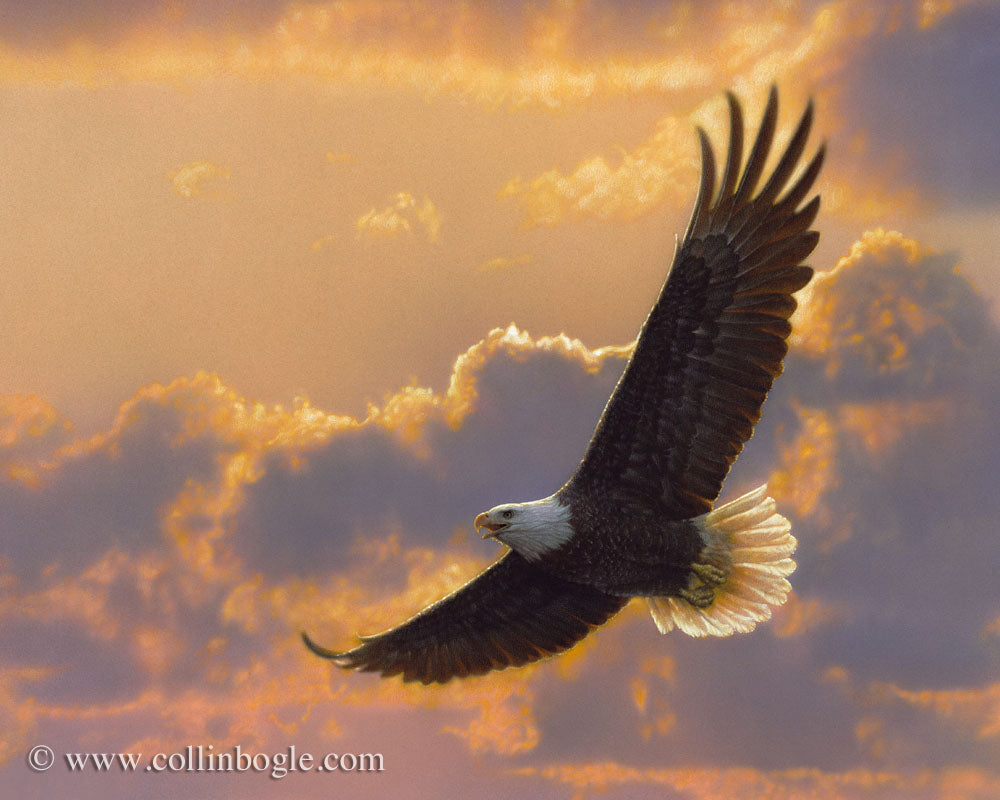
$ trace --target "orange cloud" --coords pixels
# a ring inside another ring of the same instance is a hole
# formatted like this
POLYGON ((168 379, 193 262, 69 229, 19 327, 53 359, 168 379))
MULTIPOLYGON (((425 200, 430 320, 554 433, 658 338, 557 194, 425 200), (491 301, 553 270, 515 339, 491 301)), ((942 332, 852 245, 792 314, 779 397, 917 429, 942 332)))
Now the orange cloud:
MULTIPOLYGON (((364 562, 349 577, 343 576, 323 586, 300 580, 271 586, 259 575, 236 587, 222 605, 222 619, 238 622, 248 632, 257 633, 277 619, 283 631, 307 629, 325 639, 348 643, 356 632, 383 629, 389 621, 403 619, 463 584, 485 566, 479 561, 451 553, 437 554, 422 548, 400 551, 390 543, 390 551, 374 552, 374 560, 364 562), (380 560, 391 555, 410 565, 406 587, 398 594, 386 598, 378 576, 387 568, 380 560)), ((534 693, 529 687, 535 668, 491 674, 475 681, 455 682, 442 687, 420 687, 393 681, 360 681, 307 654, 295 636, 292 645, 301 650, 300 656, 329 681, 339 704, 365 707, 394 706, 448 708, 463 712, 462 717, 442 729, 463 739, 470 752, 511 755, 535 748, 541 736, 533 715, 534 693)), ((310 708, 320 702, 309 682, 298 700, 310 708)), ((270 701, 271 705, 289 705, 284 695, 280 702, 270 701)), ((275 694, 280 693, 280 681, 275 682, 275 694)))
POLYGON ((72 429, 72 425, 60 415, 54 407, 42 398, 32 395, 0 395, 0 469, 8 479, 31 485, 38 485, 38 470, 31 462, 38 459, 37 447, 42 446, 55 434, 68 434, 72 429))
MULTIPOLYGON (((806 98, 798 87, 817 86, 821 125, 829 132, 837 127, 839 96, 827 86, 827 76, 838 71, 865 43, 888 32, 887 18, 869 4, 831 1, 809 12, 794 4, 707 5, 697 10, 683 4, 668 26, 649 25, 669 42, 670 58, 643 62, 620 55, 599 72, 598 86, 616 94, 634 95, 646 91, 668 91, 683 108, 695 89, 700 102, 709 87, 731 85, 749 105, 748 121, 755 119, 757 98, 764 97, 768 85, 779 80, 784 88, 783 103, 789 108, 801 107, 806 98), (706 51, 714 53, 711 61, 703 58, 706 51)), ((570 170, 552 168, 532 178, 513 177, 500 189, 500 197, 517 199, 527 226, 551 226, 580 217, 630 221, 659 208, 684 209, 690 204, 698 170, 694 126, 702 124, 719 143, 728 137, 721 100, 712 100, 660 119, 653 134, 636 148, 613 155, 589 155, 570 170)), ((828 163, 822 189, 824 211, 864 221, 916 207, 919 199, 917 192, 888 171, 888 165, 855 171, 849 162, 828 163)))
POLYGON ((131 633, 133 657, 147 673, 156 676, 167 674, 184 650, 185 644, 182 638, 174 631, 149 625, 141 625, 131 633))
POLYGON ((201 160, 188 163, 168 172, 167 176, 172 185, 172 189, 177 196, 186 199, 202 196, 217 197, 221 196, 218 186, 220 180, 229 180, 231 173, 231 168, 227 166, 221 166, 213 162, 201 160))
POLYGON ((914 213, 928 209, 930 205, 926 194, 922 194, 918 188, 907 184, 906 179, 892 170, 890 165, 872 165, 870 161, 859 158, 852 163, 848 164, 839 163, 840 171, 827 170, 820 180, 823 213, 836 215, 862 223, 914 213))
POLYGON ((118 635, 122 622, 121 610, 115 608, 109 597, 109 587, 131 569, 125 552, 111 550, 78 575, 60 580, 44 590, 32 593, 22 593, 15 591, 0 599, 0 618, 25 617, 43 623, 65 620, 81 625, 95 638, 110 640, 118 635))
POLYGON ((639 674, 632 679, 629 687, 633 704, 639 717, 639 733, 643 740, 648 740, 655 736, 662 737, 674 732, 677 721, 677 715, 664 695, 676 686, 676 662, 671 656, 647 656, 641 660, 639 674))
POLYGON ((529 253, 514 257, 498 257, 485 261, 477 267, 477 272, 484 273, 496 272, 510 269, 514 267, 528 264, 533 261, 533 256, 529 253))
POLYGON ((478 376, 485 363, 500 353, 516 358, 523 358, 534 352, 555 352, 591 373, 598 373, 606 359, 626 359, 634 346, 608 346, 591 349, 578 340, 569 338, 564 334, 535 338, 512 323, 505 329, 493 329, 483 339, 457 358, 453 367, 447 390, 442 394, 437 394, 428 389, 413 386, 407 387, 387 399, 381 408, 370 407, 369 412, 374 422, 395 432, 411 443, 418 442, 423 425, 433 417, 443 419, 452 429, 457 429, 468 414, 475 409, 478 398, 478 376))
POLYGON ((834 604, 824 602, 814 598, 804 600, 793 591, 788 597, 786 604, 775 610, 774 621, 769 629, 776 637, 783 638, 801 636, 823 627, 843 621, 846 612, 834 604))
POLYGON ((537 351, 558 353, 589 372, 597 372, 607 358, 626 358, 631 346, 592 349, 563 335, 536 339, 512 325, 505 329, 496 329, 456 359, 447 391, 440 393, 411 385, 387 397, 381 407, 371 405, 364 419, 324 413, 299 397, 291 409, 249 402, 213 374, 202 373, 165 384, 154 383, 142 388, 134 397, 121 405, 111 429, 64 445, 47 458, 27 465, 42 482, 66 465, 98 453, 116 454, 128 432, 158 409, 169 408, 174 411, 168 440, 175 449, 199 437, 210 436, 226 446, 210 481, 190 481, 161 511, 163 533, 176 545, 176 553, 200 578, 202 588, 188 587, 196 596, 206 590, 204 581, 227 581, 239 573, 239 557, 232 547, 233 519, 243 503, 245 488, 263 475, 262 459, 268 454, 279 454, 286 464, 295 467, 313 450, 323 446, 334 434, 371 425, 387 430, 402 442, 420 449, 424 427, 434 419, 456 429, 477 404, 479 373, 487 361, 501 353, 518 359, 537 351))
MULTIPOLYGON (((823 501, 825 496, 842 485, 838 457, 845 445, 860 448, 869 460, 880 461, 892 454, 903 436, 915 429, 952 420, 958 412, 954 400, 947 398, 911 401, 887 400, 865 403, 844 403, 830 410, 795 407, 800 425, 793 440, 781 443, 779 450, 779 463, 768 478, 769 486, 777 500, 789 505, 799 517, 815 517, 824 524, 833 523, 829 511, 823 501)), ((849 534, 845 527, 833 539, 839 542, 849 534)), ((841 525, 849 525, 849 519, 841 517, 841 525)))
MULTIPOLYGON (((341 575, 322 585, 300 580, 271 584, 261 574, 251 577, 233 588, 221 606, 222 619, 239 625, 248 633, 259 634, 277 621, 282 632, 307 629, 321 639, 348 644, 355 634, 383 629, 389 621, 403 619, 459 587, 486 566, 482 561, 454 551, 439 553, 426 548, 402 549, 396 537, 359 544, 359 552, 367 555, 349 575, 341 575), (381 577, 392 561, 407 567, 407 580, 401 592, 386 597, 381 577)), ((352 706, 403 705, 411 707, 448 707, 464 712, 464 724, 455 722, 442 729, 463 739, 472 753, 495 752, 506 756, 534 748, 541 737, 532 712, 534 696, 529 684, 536 668, 494 673, 474 681, 452 683, 441 687, 426 687, 401 684, 398 680, 361 682, 310 656, 294 636, 293 647, 301 649, 300 657, 321 670, 331 682, 339 702, 352 706)), ((311 697, 309 705, 319 702, 311 697)))
POLYGON ((431 201, 426 196, 419 206, 414 196, 407 192, 400 192, 395 195, 393 204, 380 211, 372 209, 357 220, 356 226, 359 236, 363 234, 372 237, 394 237, 404 234, 412 234, 421 228, 428 242, 437 242, 441 224, 441 216, 431 201))
MULTIPOLYGON (((931 713, 958 728, 969 732, 977 740, 1000 738, 1000 682, 977 687, 961 687, 926 689, 909 689, 891 681, 873 680, 863 684, 845 667, 837 665, 826 668, 822 676, 822 681, 835 687, 856 706, 870 712, 886 706, 901 705, 931 713)), ((886 722, 869 713, 859 721, 856 730, 857 737, 885 750, 891 733, 906 738, 906 730, 891 731, 886 722)))
POLYGON ((27 438, 37 439, 42 437, 57 427, 69 432, 72 427, 68 421, 64 420, 55 408, 45 400, 34 395, 0 395, 0 448, 11 449, 27 438))
MULTIPOLYGON (((483 370, 491 359, 525 360, 551 353, 591 374, 628 356, 632 345, 592 349, 566 336, 535 338, 514 326, 494 330, 456 359, 446 392, 410 385, 370 407, 362 418, 326 414, 300 397, 288 408, 251 402, 208 373, 145 387, 121 407, 111 429, 47 453, 33 466, 54 485, 59 472, 93 456, 128 451, 130 435, 152 422, 167 454, 193 442, 211 449, 213 469, 189 481, 159 509, 162 538, 149 542, 150 552, 128 553, 114 548, 73 577, 45 573, 38 591, 22 591, 4 575, 0 617, 22 616, 46 624, 69 619, 95 641, 131 656, 145 684, 113 702, 69 704, 32 700, 27 680, 0 679, 0 718, 16 727, 6 758, 20 752, 37 719, 98 722, 93 732, 127 723, 157 732, 132 749, 161 749, 200 741, 265 743, 315 726, 327 738, 351 729, 350 712, 399 708, 444 711, 446 729, 460 739, 469 753, 511 756, 536 750, 545 726, 536 704, 539 674, 572 683, 602 650, 591 640, 557 663, 433 689, 343 675, 305 653, 294 632, 304 628, 332 645, 402 618, 459 585, 484 565, 454 541, 447 548, 406 547, 386 529, 354 550, 350 569, 317 579, 275 578, 252 570, 242 558, 236 519, 256 483, 279 464, 294 474, 338 435, 382 431, 404 447, 431 450, 437 440, 424 434, 437 423, 458 429, 478 407, 483 370), (201 615, 212 633, 200 642, 186 633, 201 615), (141 603, 116 603, 115 588, 132 588, 141 603), (390 592, 381 578, 389 567, 398 569, 400 583, 390 592), (184 688, 169 688, 181 664, 186 670, 184 688)), ((998 786, 997 775, 973 769, 896 773, 862 769, 838 773, 803 768, 767 772, 750 768, 675 768, 652 770, 611 762, 527 767, 516 774, 557 783, 574 791, 666 789, 693 797, 888 798, 923 792, 926 796, 985 797, 998 786)), ((836 460, 849 444, 874 458, 896 446, 903 431, 939 421, 942 408, 932 398, 917 402, 797 408, 799 426, 782 446, 772 489, 804 516, 820 517, 824 499, 838 483, 836 460)), ((680 667, 672 656, 642 654, 636 673, 625 678, 639 738, 650 741, 679 735, 681 719, 671 697, 680 667)), ((870 690, 881 701, 927 709, 989 740, 997 735, 996 687, 928 692, 884 684, 870 690)), ((793 598, 772 627, 778 637, 804 636, 841 617, 839 609, 817 600, 793 598)), ((13 405, 15 443, 38 421, 38 431, 59 428, 44 406, 13 405)), ((913 300, 916 310, 895 310, 917 334, 946 323, 945 308, 929 311, 913 300)), ((887 236, 870 240, 864 258, 913 250, 906 241, 887 236)), ((854 733, 872 753, 883 734, 878 717, 859 719, 854 733)), ((817 307, 838 316, 843 301, 820 294, 817 307)), ((832 667, 823 678, 836 685, 850 685, 850 673, 832 667)), ((853 335, 841 331, 845 346, 855 346, 853 335)))
POLYGON ((870 457, 878 459, 892 449, 906 432, 918 427, 939 424, 953 419, 960 412, 952 400, 943 398, 932 400, 900 401, 886 401, 867 404, 844 404, 837 410, 838 428, 848 434, 862 446, 870 457))
MULTIPOLYGON (((769 83, 779 81, 788 107, 801 107, 805 91, 815 86, 827 134, 838 125, 838 99, 831 76, 890 31, 889 12, 857 0, 828 1, 817 8, 780 2, 746 5, 726 3, 682 4, 671 14, 659 9, 628 13, 585 3, 556 4, 538 9, 531 4, 502 13, 477 4, 431 9, 419 2, 360 2, 291 3, 275 26, 264 30, 179 32, 150 25, 99 44, 85 39, 40 50, 0 45, 0 82, 56 86, 164 82, 185 87, 224 78, 255 83, 307 79, 320 84, 366 90, 372 87, 476 101, 488 107, 558 107, 586 103, 605 108, 609 99, 666 96, 672 111, 640 145, 608 146, 601 152, 567 152, 566 161, 534 174, 514 175, 501 186, 500 195, 515 200, 527 225, 548 226, 579 218, 634 220, 657 208, 682 209, 690 205, 696 171, 693 123, 707 124, 717 134, 720 105, 694 106, 719 86, 733 86, 746 101, 764 96, 769 83)), ((830 163, 823 178, 825 211, 866 220, 916 205, 919 196, 896 175, 868 164, 856 171, 830 163)), ((421 230, 434 242, 440 221, 435 210, 416 221, 393 206, 380 211, 374 208, 359 220, 359 231, 392 237, 421 230)), ((229 169, 209 161, 193 161, 169 173, 173 190, 179 197, 215 196, 229 169)), ((352 160, 355 154, 332 149, 325 154, 330 164, 352 160)), ((907 19, 923 15, 926 3, 907 3, 907 19)), ((938 2, 931 17, 939 20, 954 9, 938 2)))
POLYGON ((626 787, 639 791, 645 788, 656 791, 671 790, 693 800, 713 800, 724 797, 728 800, 771 800, 778 797, 790 800, 862 800, 888 800, 900 797, 948 797, 957 800, 986 800, 987 792, 1000 786, 1000 777, 983 770, 969 769, 935 771, 927 769, 906 773, 857 768, 841 772, 833 772, 807 767, 768 771, 747 767, 718 768, 687 767, 663 769, 632 767, 613 761, 520 768, 509 773, 526 777, 539 777, 574 790, 573 797, 581 800, 592 792, 607 792, 626 787))
POLYGON ((852 246, 849 254, 841 258, 832 270, 818 274, 803 293, 799 310, 793 320, 793 346, 801 348, 814 357, 825 357, 828 377, 834 377, 842 367, 845 354, 857 354, 869 370, 889 372, 904 369, 910 364, 907 341, 932 325, 948 323, 942 316, 934 313, 933 303, 918 303, 913 300, 914 289, 926 289, 926 278, 914 273, 915 286, 901 286, 897 276, 879 266, 898 263, 913 267, 928 253, 915 241, 897 232, 880 229, 865 232, 852 246), (864 274, 866 295, 862 304, 838 290, 836 285, 842 273, 864 274))
MULTIPOLYGON (((631 221, 660 209, 685 210, 691 203, 700 165, 694 133, 696 124, 705 127, 719 149, 728 139, 728 128, 722 123, 721 104, 714 98, 682 116, 661 117, 653 134, 631 151, 621 150, 613 156, 597 155, 586 158, 568 172, 555 167, 527 180, 519 176, 509 180, 499 191, 499 198, 512 198, 520 205, 524 225, 550 227, 569 220, 590 217, 606 220, 631 221)), ((829 163, 822 178, 823 212, 866 222, 915 210, 921 207, 920 192, 884 166, 872 168, 870 163, 859 160, 829 163)), ((751 104, 765 93, 766 80, 756 81, 743 90, 743 100, 751 104)), ((836 97, 818 97, 825 113, 820 116, 836 119, 836 97)), ((787 108, 802 105, 793 91, 782 97, 787 108)), ((726 83, 726 78, 720 76, 716 83, 726 83)), ((755 112, 747 115, 752 125, 755 112)))
POLYGON ((780 446, 780 466, 772 472, 768 479, 769 488, 778 502, 789 505, 799 517, 817 515, 826 520, 826 513, 821 503, 823 496, 840 485, 836 458, 839 445, 834 422, 829 412, 819 409, 796 408, 801 428, 792 441, 780 446))
MULTIPOLYGON (((461 738, 471 752, 519 753, 536 747, 541 734, 533 714, 532 667, 432 691, 385 682, 354 683, 306 653, 294 633, 302 628, 347 643, 356 630, 371 631, 408 615, 458 587, 485 565, 461 551, 402 548, 397 539, 381 537, 357 549, 356 569, 321 581, 272 579, 246 570, 235 540, 235 520, 249 489, 275 463, 294 469, 336 435, 374 425, 406 442, 435 420, 457 427, 476 406, 480 371, 494 357, 529 358, 534 352, 555 352, 595 373, 607 358, 620 358, 629 348, 590 349, 564 336, 535 339, 512 326, 495 330, 456 360, 448 390, 442 394, 408 386, 360 418, 324 414, 299 398, 291 409, 249 402, 208 372, 145 387, 120 407, 113 425, 106 431, 67 443, 34 465, 42 477, 41 492, 65 469, 93 457, 107 458, 131 448, 130 437, 154 420, 167 454, 195 441, 215 447, 215 469, 201 479, 190 479, 160 511, 161 538, 150 541, 147 553, 128 553, 115 547, 73 576, 43 575, 38 591, 20 591, 14 577, 0 603, 0 618, 28 618, 45 625, 69 620, 86 636, 129 654, 147 684, 131 696, 108 703, 35 703, 16 693, 4 707, 18 726, 18 743, 30 728, 22 709, 35 708, 33 719, 105 721, 109 727, 139 719, 148 731, 151 718, 158 733, 135 743, 136 748, 168 749, 196 739, 217 741, 262 743, 278 729, 286 735, 312 714, 332 736, 342 728, 335 716, 346 706, 398 705, 454 709, 446 730, 461 738), (251 656, 232 656, 227 636, 192 641, 188 630, 204 614, 258 642, 251 656), (161 682, 196 657, 196 679, 186 690, 161 688, 161 682), (394 565, 406 570, 403 590, 386 598, 381 574, 394 565), (123 606, 120 596, 138 598, 123 606)), ((27 405, 19 423, 22 429, 37 417, 45 428, 45 407, 27 405)))
POLYGON ((38 720, 86 721, 94 725, 90 741, 109 747, 114 740, 123 751, 148 752, 179 750, 194 740, 206 745, 213 744, 221 751, 237 744, 263 748, 275 734, 294 735, 315 704, 330 704, 333 697, 325 679, 325 671, 306 665, 255 658, 247 665, 229 671, 213 685, 170 691, 160 688, 145 689, 129 700, 102 704, 37 704, 38 720), (156 732, 131 742, 113 738, 117 726, 133 723, 156 732), (105 738, 100 731, 108 731, 112 737, 105 738))
POLYGON ((0 767, 16 756, 22 756, 31 744, 31 740, 37 728, 38 710, 34 701, 27 694, 27 687, 32 684, 52 677, 54 670, 42 667, 0 667, 0 723, 5 734, 0 739, 0 767))
MULTIPOLYGON (((39 719, 99 723, 109 734, 130 720, 156 732, 122 748, 134 751, 169 751, 195 740, 231 748, 235 743, 260 747, 298 733, 307 720, 319 720, 325 736, 340 736, 341 725, 335 720, 345 707, 445 708, 454 710, 443 730, 461 738, 472 753, 492 752, 509 755, 533 748, 541 737, 533 716, 532 669, 493 675, 478 681, 453 684, 436 691, 386 681, 360 682, 306 653, 295 632, 306 627, 315 630, 319 619, 334 625, 337 637, 346 642, 355 625, 382 627, 388 617, 405 616, 460 585, 483 565, 466 557, 419 548, 403 550, 391 540, 365 549, 369 559, 360 561, 360 568, 321 585, 302 580, 273 583, 259 575, 232 584, 218 611, 223 623, 236 624, 257 643, 250 655, 232 652, 225 636, 203 642, 187 642, 169 605, 150 602, 145 610, 124 607, 110 620, 107 588, 131 569, 123 554, 101 560, 73 582, 67 580, 36 596, 10 598, 0 609, 3 614, 17 612, 47 623, 64 618, 84 623, 90 635, 107 641, 106 647, 126 646, 149 682, 130 697, 105 703, 45 703, 24 696, 24 680, 6 682, 0 670, 0 716, 13 727, 0 754, 4 759, 20 752, 39 719), (380 576, 390 559, 410 565, 406 589, 385 603, 380 576), (182 687, 170 689, 159 686, 190 647, 198 654, 197 669, 182 687), (65 586, 90 587, 97 599, 65 586)), ((183 595, 184 573, 175 562, 152 576, 169 592, 183 595)), ((195 614, 215 615, 214 602, 203 596, 188 599, 183 613, 189 626, 195 614)), ((24 675, 44 675, 33 668, 24 675)), ((135 568, 135 576, 151 570, 135 568)))
POLYGON ((328 234, 314 240, 311 244, 310 249, 314 252, 318 252, 337 239, 333 234, 328 234))
POLYGON ((916 6, 917 24, 920 29, 929 29, 934 27, 961 8, 976 5, 976 0, 922 0, 916 6))
POLYGON ((675 207, 687 202, 697 176, 692 128, 676 118, 669 117, 660 121, 654 135, 631 153, 623 153, 614 168, 600 155, 584 160, 568 176, 553 168, 529 181, 514 177, 500 190, 500 197, 514 197, 520 202, 526 225, 554 226, 568 217, 584 215, 607 219, 636 219, 668 199, 675 207))
POLYGON ((911 690, 889 682, 873 682, 868 688, 869 696, 878 702, 899 701, 914 708, 931 711, 940 717, 958 726, 972 731, 976 739, 1000 738, 1000 683, 973 688, 927 689, 911 690))
MULTIPOLYGON (((495 107, 502 104, 556 106, 609 94, 698 90, 734 82, 764 86, 784 71, 811 82, 835 70, 861 41, 900 28, 900 15, 856 0, 839 0, 806 12, 796 4, 773 2, 746 7, 727 3, 683 4, 672 13, 654 8, 635 21, 635 12, 591 6, 587 3, 557 3, 541 8, 529 5, 500 12, 485 6, 462 5, 436 13, 416 0, 388 4, 372 0, 291 4, 274 27, 238 34, 225 29, 175 32, 152 25, 125 31, 112 41, 99 44, 83 39, 39 51, 8 45, 0 50, 0 80, 12 83, 72 84, 94 86, 124 82, 155 81, 182 84, 222 76, 256 80, 305 76, 323 82, 354 86, 376 85, 415 90, 427 95, 451 94, 495 107), (618 35, 592 36, 595 26, 604 31, 632 31, 631 42, 618 35), (709 61, 702 56, 709 49, 719 56, 709 61)), ((910 0, 911 17, 927 28, 964 4, 959 2, 910 0)))

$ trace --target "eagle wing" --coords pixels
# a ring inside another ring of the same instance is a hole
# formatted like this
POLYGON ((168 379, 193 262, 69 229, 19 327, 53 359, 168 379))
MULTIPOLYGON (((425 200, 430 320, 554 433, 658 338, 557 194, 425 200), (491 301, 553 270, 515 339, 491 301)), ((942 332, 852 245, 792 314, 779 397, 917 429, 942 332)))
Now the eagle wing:
POLYGON ((511 550, 474 579, 394 629, 369 637, 363 637, 360 646, 340 654, 319 646, 303 634, 304 642, 313 652, 346 668, 374 671, 388 677, 401 673, 404 681, 418 680, 423 684, 448 682, 451 678, 483 674, 491 670, 523 665, 569 648, 595 628, 603 624, 622 608, 628 599, 612 596, 593 588, 565 581, 535 567, 511 550))
POLYGON ((644 324, 629 362, 607 405, 582 462, 566 488, 598 493, 624 490, 660 503, 673 518, 688 518, 708 511, 720 492, 724 478, 758 422, 765 397, 781 370, 791 326, 787 320, 797 305, 791 294, 809 282, 813 269, 800 265, 818 243, 818 233, 809 229, 819 209, 818 195, 799 209, 819 172, 825 152, 822 146, 792 186, 779 198, 802 154, 814 113, 810 101, 782 156, 762 188, 754 194, 772 143, 777 119, 777 92, 772 88, 756 140, 741 175, 743 121, 740 105, 729 93, 730 141, 721 185, 713 200, 715 165, 711 144, 702 129, 698 129, 702 158, 701 182, 690 223, 659 297, 644 324))

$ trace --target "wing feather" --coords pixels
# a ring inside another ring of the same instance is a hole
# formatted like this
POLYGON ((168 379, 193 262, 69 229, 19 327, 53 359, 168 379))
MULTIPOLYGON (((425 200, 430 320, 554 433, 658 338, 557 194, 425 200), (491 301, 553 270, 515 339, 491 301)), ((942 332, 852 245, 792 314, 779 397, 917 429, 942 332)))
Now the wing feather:
POLYGON ((342 667, 378 672, 385 677, 402 673, 403 681, 419 681, 424 684, 448 682, 451 678, 483 674, 491 670, 522 665, 569 648, 624 607, 626 599, 609 595, 595 589, 559 579, 535 567, 511 550, 470 582, 397 627, 378 635, 361 637, 360 645, 345 652, 335 652, 315 644, 303 633, 305 644, 316 654, 333 660, 342 667))
POLYGON ((728 149, 723 181, 720 187, 720 192, 715 202, 716 212, 713 217, 724 211, 726 204, 733 199, 734 191, 740 172, 743 144, 743 123, 742 110, 737 99, 732 92, 727 92, 726 95, 730 113, 730 141, 728 149))
POLYGON ((742 177, 735 193, 733 204, 737 208, 746 203, 753 192, 763 172, 766 160, 769 153, 777 121, 778 101, 776 88, 772 86, 759 129, 742 177))
POLYGON ((628 490, 660 504, 672 518, 688 518, 709 511, 731 466, 760 419, 761 406, 781 369, 791 328, 788 320, 797 305, 792 295, 810 280, 813 270, 801 263, 817 245, 818 233, 810 229, 820 208, 818 195, 801 207, 822 166, 825 150, 821 147, 786 191, 804 152, 815 111, 809 101, 774 169, 757 192, 773 142, 778 116, 778 93, 772 87, 758 131, 741 174, 743 115, 738 100, 729 93, 730 139, 718 192, 713 199, 715 159, 708 137, 698 128, 702 173, 691 219, 659 298, 644 324, 631 359, 601 418, 584 458, 564 491, 599 492, 628 490))
POLYGON ((714 184, 715 171, 714 156, 709 139, 702 128, 698 127, 697 131, 702 159, 700 184, 691 218, 685 238, 698 237, 709 222, 708 216, 714 184))

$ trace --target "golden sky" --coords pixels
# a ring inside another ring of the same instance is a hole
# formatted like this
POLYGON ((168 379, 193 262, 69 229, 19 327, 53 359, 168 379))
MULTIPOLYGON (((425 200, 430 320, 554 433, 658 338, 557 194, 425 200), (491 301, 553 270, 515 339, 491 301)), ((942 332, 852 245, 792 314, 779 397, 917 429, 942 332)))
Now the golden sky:
POLYGON ((1000 795, 1000 595, 995 588, 995 430, 1000 162, 995 149, 998 6, 988 2, 729 2, 484 4, 437 2, 42 2, 5 8, 0 33, 0 247, 4 368, 0 373, 0 779, 23 796, 145 796, 318 797, 342 790, 376 798, 404 786, 411 795, 732 798, 988 798, 1000 795), (665 273, 697 188, 695 124, 720 144, 726 135, 724 89, 734 90, 755 122, 773 82, 781 92, 780 140, 811 96, 817 107, 812 147, 828 142, 815 281, 803 294, 788 364, 725 494, 767 482, 800 541, 792 601, 754 635, 712 642, 663 635, 633 606, 570 654, 518 671, 431 689, 335 672, 301 648, 301 628, 332 644, 389 625, 457 586, 496 556, 470 529, 475 514, 499 502, 547 495, 574 467, 665 273), (23 755, 37 743, 65 751, 172 751, 188 745, 385 754, 385 775, 201 776, 32 774, 23 755))

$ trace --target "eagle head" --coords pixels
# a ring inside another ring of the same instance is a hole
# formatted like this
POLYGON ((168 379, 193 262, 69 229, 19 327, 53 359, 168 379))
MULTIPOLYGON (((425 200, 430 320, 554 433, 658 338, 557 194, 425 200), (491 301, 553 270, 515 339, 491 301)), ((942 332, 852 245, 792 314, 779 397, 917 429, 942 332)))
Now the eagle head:
POLYGON ((483 531, 482 538, 493 538, 505 544, 529 560, 538 560, 546 553, 558 548, 574 534, 570 521, 570 508, 551 495, 550 497, 526 503, 508 503, 500 505, 478 515, 474 521, 477 532, 483 531))

